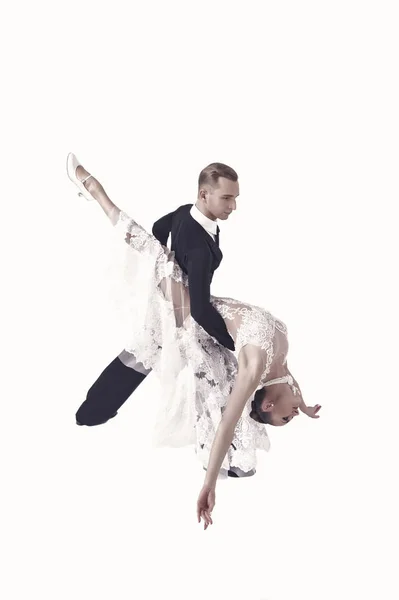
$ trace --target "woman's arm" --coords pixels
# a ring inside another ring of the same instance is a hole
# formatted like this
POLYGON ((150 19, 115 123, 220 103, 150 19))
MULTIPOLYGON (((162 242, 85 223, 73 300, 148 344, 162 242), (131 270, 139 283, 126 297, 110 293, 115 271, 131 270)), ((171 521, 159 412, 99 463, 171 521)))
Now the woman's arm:
POLYGON ((207 471, 205 479, 205 486, 215 488, 217 479, 223 461, 233 439, 235 428, 244 408, 246 403, 258 386, 264 369, 265 364, 262 351, 258 347, 247 345, 240 352, 238 360, 238 374, 221 420, 216 433, 212 447, 207 471))
POLYGON ((304 400, 298 383, 292 375, 288 369, 288 374, 293 378, 293 384, 296 389, 296 393, 300 402, 299 408, 301 412, 312 418, 319 418, 319 415, 317 414, 321 408, 321 405, 316 405, 311 407, 307 406, 304 400))

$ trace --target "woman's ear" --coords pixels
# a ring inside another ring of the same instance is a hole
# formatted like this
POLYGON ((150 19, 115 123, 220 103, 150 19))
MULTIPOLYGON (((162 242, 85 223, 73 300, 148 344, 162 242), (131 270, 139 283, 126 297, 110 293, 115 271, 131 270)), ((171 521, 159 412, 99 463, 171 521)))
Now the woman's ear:
POLYGON ((272 411, 274 407, 274 403, 269 401, 266 396, 262 401, 260 407, 261 411, 264 412, 270 412, 272 411))

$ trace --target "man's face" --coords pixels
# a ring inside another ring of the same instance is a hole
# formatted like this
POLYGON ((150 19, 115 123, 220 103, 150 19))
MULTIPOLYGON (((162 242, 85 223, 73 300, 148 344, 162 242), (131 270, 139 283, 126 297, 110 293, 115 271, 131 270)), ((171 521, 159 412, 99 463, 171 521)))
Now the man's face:
POLYGON ((215 187, 206 186, 200 190, 200 197, 203 201, 208 217, 214 220, 218 219, 223 220, 227 220, 232 212, 232 211, 236 210, 236 200, 239 194, 239 184, 228 179, 222 177, 219 178, 217 186, 215 187))

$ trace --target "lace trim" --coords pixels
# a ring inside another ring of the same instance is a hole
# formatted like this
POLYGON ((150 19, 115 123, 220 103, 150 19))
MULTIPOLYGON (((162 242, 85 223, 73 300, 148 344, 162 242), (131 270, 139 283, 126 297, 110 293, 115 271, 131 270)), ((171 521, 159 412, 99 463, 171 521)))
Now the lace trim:
MULTIPOLYGON (((131 303, 130 315, 126 325, 130 336, 124 348, 148 369, 155 370, 162 384, 164 401, 160 406, 156 445, 178 446, 194 443, 199 457, 207 468, 214 438, 237 373, 237 360, 233 353, 221 346, 212 338, 190 317, 185 320, 182 326, 176 326, 176 317, 173 303, 167 300, 161 288, 165 281, 173 281, 187 287, 187 278, 174 260, 174 255, 125 213, 121 211, 117 225, 122 231, 128 244, 137 254, 137 263, 142 256, 147 280, 144 285, 139 269, 127 272, 127 281, 131 303)), ((224 319, 237 321, 236 355, 245 344, 255 344, 266 352, 265 376, 269 372, 273 357, 273 341, 276 328, 283 329, 283 325, 263 309, 228 299, 212 297, 211 300, 224 319)), ((225 458, 222 468, 237 467, 247 472, 256 467, 256 453, 257 449, 268 450, 270 445, 265 426, 254 421, 250 416, 252 397, 245 406, 235 430, 233 444, 225 458)))

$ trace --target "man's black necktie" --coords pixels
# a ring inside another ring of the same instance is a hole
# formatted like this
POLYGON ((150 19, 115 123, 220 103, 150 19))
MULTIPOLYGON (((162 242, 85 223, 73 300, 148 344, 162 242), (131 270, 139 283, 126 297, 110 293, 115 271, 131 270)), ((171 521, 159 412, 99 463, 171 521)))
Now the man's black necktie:
POLYGON ((219 247, 219 236, 220 230, 218 226, 217 227, 216 237, 215 241, 218 247, 219 247))

